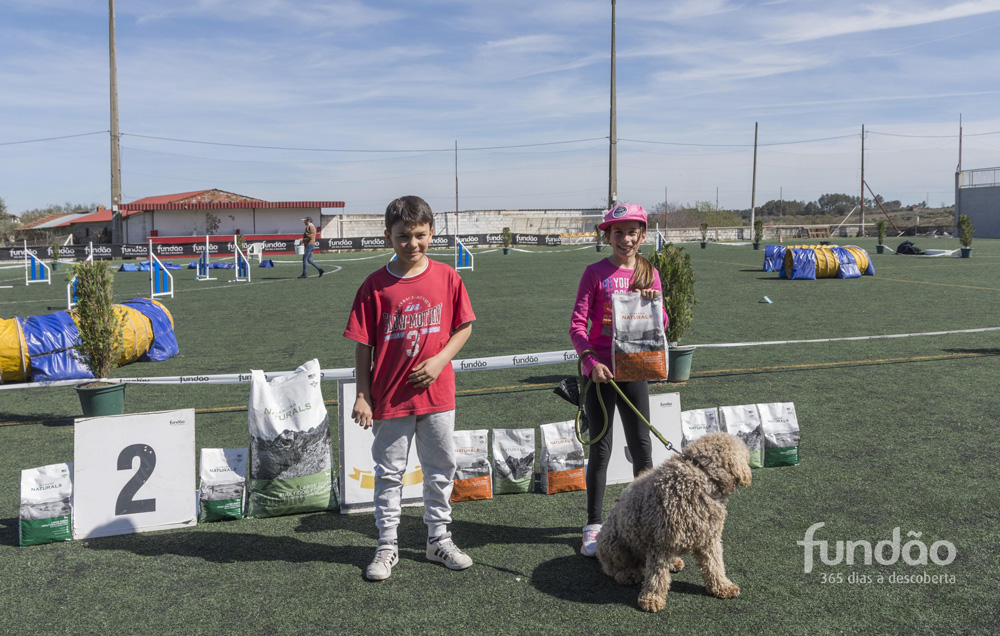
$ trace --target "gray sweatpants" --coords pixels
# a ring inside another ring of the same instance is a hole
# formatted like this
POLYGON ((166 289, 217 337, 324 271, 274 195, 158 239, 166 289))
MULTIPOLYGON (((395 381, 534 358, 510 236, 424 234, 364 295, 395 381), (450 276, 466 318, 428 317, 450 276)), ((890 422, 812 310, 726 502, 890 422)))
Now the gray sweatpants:
POLYGON ((374 440, 371 452, 375 463, 374 496, 376 525, 380 542, 396 542, 401 513, 402 478, 406 467, 411 443, 415 440, 417 454, 423 476, 424 521, 428 528, 428 537, 442 536, 447 533, 447 526, 451 521, 450 499, 456 467, 453 436, 455 410, 429 414, 377 420, 373 424, 374 440))

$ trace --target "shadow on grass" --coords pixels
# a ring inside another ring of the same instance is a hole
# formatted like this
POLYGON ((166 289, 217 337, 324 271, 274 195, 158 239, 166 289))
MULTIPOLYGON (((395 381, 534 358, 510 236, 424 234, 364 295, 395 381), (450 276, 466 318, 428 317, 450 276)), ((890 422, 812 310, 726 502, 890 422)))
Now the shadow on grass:
POLYGON ((72 426, 76 417, 61 417, 49 415, 28 415, 5 412, 0 412, 0 427, 34 424, 41 424, 45 426, 72 426))
MULTIPOLYGON (((597 605, 620 605, 634 607, 639 612, 637 601, 641 585, 637 584, 625 586, 617 584, 612 578, 604 574, 598 560, 577 555, 556 558, 539 565, 531 575, 532 585, 541 592, 562 600, 597 605), (574 581, 588 583, 574 585, 574 581)), ((669 609, 669 599, 671 594, 683 594, 710 597, 703 584, 678 581, 676 577, 688 577, 687 568, 682 572, 674 575, 667 601, 669 609)), ((695 577, 700 576, 696 567, 689 565, 695 577)))
POLYGON ((152 557, 167 555, 194 558, 215 563, 228 563, 282 561, 291 563, 329 562, 358 565, 359 572, 370 562, 375 543, 373 525, 369 515, 349 516, 333 512, 302 517, 303 522, 311 521, 316 517, 330 517, 338 520, 332 527, 374 536, 371 544, 357 545, 342 541, 344 535, 336 534, 327 535, 318 541, 307 541, 292 535, 272 536, 253 532, 253 519, 200 525, 197 531, 186 529, 173 532, 149 534, 140 533, 90 539, 86 539, 89 549, 101 551, 125 551, 139 556, 152 557), (206 527, 219 527, 219 530, 202 530, 206 527), (235 527, 240 527, 241 531, 230 531, 235 527))
POLYGON ((19 546, 19 518, 16 517, 0 519, 0 544, 4 545, 19 546))

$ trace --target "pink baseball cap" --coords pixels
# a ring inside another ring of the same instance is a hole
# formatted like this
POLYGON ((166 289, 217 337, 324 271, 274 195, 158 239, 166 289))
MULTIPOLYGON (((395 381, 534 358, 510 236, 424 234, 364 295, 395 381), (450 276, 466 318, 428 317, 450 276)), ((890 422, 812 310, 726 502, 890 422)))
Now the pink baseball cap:
POLYGON ((622 204, 609 209, 604 216, 604 221, 598 225, 598 229, 603 231, 615 223, 619 222, 634 221, 641 222, 645 227, 647 224, 647 214, 645 210, 642 206, 635 204, 622 204))

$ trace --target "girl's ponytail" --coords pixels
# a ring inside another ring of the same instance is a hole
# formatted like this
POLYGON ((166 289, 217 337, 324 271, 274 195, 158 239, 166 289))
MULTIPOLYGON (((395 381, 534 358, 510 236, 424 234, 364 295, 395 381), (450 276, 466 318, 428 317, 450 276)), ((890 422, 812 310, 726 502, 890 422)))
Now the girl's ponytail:
POLYGON ((650 261, 640 254, 636 254, 636 264, 634 272, 630 281, 630 289, 634 291, 642 290, 651 288, 654 281, 654 268, 650 261))

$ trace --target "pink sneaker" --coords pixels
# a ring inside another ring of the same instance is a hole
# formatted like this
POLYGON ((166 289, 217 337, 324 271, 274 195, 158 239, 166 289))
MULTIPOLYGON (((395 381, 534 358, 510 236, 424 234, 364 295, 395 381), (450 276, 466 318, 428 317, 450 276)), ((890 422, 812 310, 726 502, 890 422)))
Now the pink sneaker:
POLYGON ((594 557, 596 554, 596 541, 602 527, 602 524, 589 524, 583 527, 583 533, 582 544, 580 550, 581 554, 588 557, 594 557))

